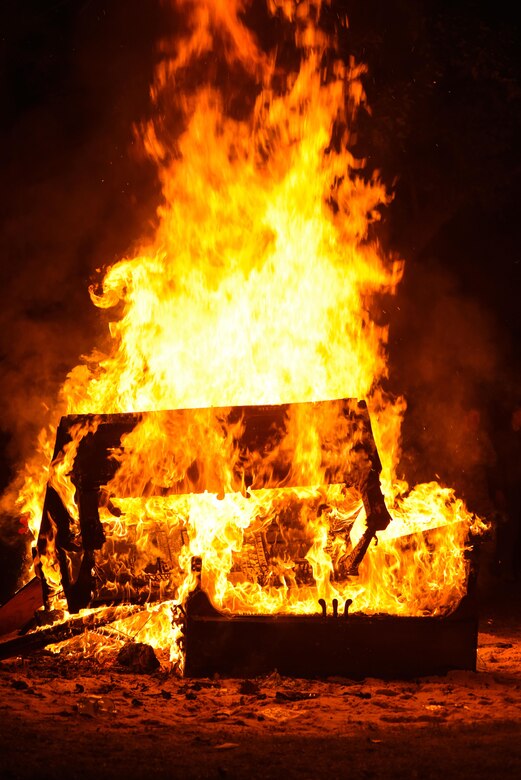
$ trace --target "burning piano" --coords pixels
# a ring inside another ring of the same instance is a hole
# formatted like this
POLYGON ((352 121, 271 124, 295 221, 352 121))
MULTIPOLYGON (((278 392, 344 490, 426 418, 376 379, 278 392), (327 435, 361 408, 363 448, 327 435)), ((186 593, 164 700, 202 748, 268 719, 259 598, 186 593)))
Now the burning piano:
POLYGON ((28 521, 45 607, 40 616, 52 626, 22 639, 40 644, 135 613, 144 615, 146 627, 136 635, 169 652, 187 674, 256 674, 275 668, 290 675, 414 675, 475 666, 476 616, 472 603, 471 530, 483 527, 451 490, 434 482, 410 488, 397 474, 403 401, 390 400, 381 389, 387 376, 388 323, 377 303, 396 292, 404 263, 383 253, 372 229, 389 197, 383 183, 353 156, 353 121, 364 100, 364 67, 345 57, 323 3, 270 2, 252 12, 250 22, 265 12, 266 29, 277 30, 280 46, 247 26, 251 3, 204 3, 200 1, 173 40, 163 45, 151 94, 155 115, 139 129, 143 151, 157 168, 163 194, 152 236, 144 237, 130 256, 111 265, 90 291, 94 305, 111 313, 106 342, 70 371, 60 393, 61 422, 43 430, 14 507, 28 521), (227 74, 216 87, 216 74, 227 74))
MULTIPOLYGON (((412 614, 397 573, 393 579, 372 567, 396 567, 397 553, 411 566, 424 555, 435 559, 435 528, 384 540, 392 521, 380 485, 381 465, 365 401, 346 399, 327 402, 180 410, 157 413, 65 416, 58 427, 51 478, 48 482, 36 552, 46 610, 51 616, 60 606, 70 614, 95 609, 112 618, 130 605, 170 603, 181 665, 188 676, 254 676, 274 670, 294 676, 416 676, 455 668, 474 669, 478 619, 469 592, 449 615, 428 615, 422 605, 412 614), (378 598, 394 605, 396 614, 380 614, 378 598), (153 469, 138 469, 144 459, 158 459, 153 469), (392 590, 378 594, 378 587, 392 590)), ((465 559, 467 585, 473 586, 469 562, 465 559)), ((81 631, 82 619, 72 621, 81 631)))

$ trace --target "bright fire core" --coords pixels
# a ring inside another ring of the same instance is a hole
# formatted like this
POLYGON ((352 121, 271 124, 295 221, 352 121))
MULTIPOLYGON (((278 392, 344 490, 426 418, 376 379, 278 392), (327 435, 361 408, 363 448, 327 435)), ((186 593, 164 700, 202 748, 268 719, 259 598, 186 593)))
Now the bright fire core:
MULTIPOLYGON (((218 609, 250 613, 317 612, 317 598, 352 600, 354 610, 408 615, 448 613, 466 591, 465 549, 469 532, 482 526, 451 491, 434 483, 410 487, 396 477, 404 399, 390 401, 380 387, 387 374, 387 329, 370 316, 378 297, 395 293, 403 265, 384 256, 371 233, 389 196, 377 178, 365 176, 363 163, 350 153, 352 120, 365 99, 361 81, 365 67, 339 59, 335 34, 326 34, 320 22, 325 1, 267 0, 267 13, 276 20, 284 45, 267 52, 247 23, 250 0, 172 0, 184 31, 165 45, 151 91, 156 117, 139 130, 145 150, 157 165, 163 193, 155 236, 136 253, 110 267, 91 297, 96 306, 116 312, 110 325, 110 345, 102 354, 98 349, 71 371, 63 387, 59 414, 97 414, 262 404, 271 405, 345 398, 366 399, 382 464, 382 486, 393 521, 370 547, 356 578, 333 578, 335 559, 346 551, 334 547, 356 542, 364 530, 364 513, 356 496, 346 497, 334 484, 325 489, 312 428, 295 431, 295 456, 306 472, 305 488, 233 492, 223 476, 223 496, 211 491, 177 496, 167 495, 180 470, 201 454, 214 463, 233 440, 206 428, 203 439, 190 430, 181 446, 176 431, 143 421, 115 453, 122 466, 106 492, 117 512, 101 509, 107 542, 103 554, 117 561, 121 539, 131 539, 137 553, 131 561, 122 553, 116 570, 141 569, 161 555, 161 537, 176 549, 176 565, 164 574, 180 602, 195 583, 189 562, 194 555, 203 558, 203 586, 218 609), (276 548, 262 577, 247 576, 256 536, 275 524, 283 536, 287 517, 299 528, 298 566, 288 545, 276 548), (163 497, 150 496, 150 484, 162 487, 163 497), (350 531, 332 539, 331 526, 350 531)), ((50 479, 74 519, 79 516, 69 475, 82 428, 65 455, 44 469, 53 433, 42 433, 40 461, 29 464, 18 506, 31 516, 30 529, 37 534, 46 479, 50 479)), ((163 611, 146 625, 146 640, 165 646, 163 611)), ((56 562, 51 554, 42 560, 45 577, 59 589, 56 562)))

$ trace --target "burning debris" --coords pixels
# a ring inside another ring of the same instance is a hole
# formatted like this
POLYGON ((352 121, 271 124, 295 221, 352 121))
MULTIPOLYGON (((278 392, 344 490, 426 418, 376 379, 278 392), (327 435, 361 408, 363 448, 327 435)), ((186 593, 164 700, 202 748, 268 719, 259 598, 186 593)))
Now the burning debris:
MULTIPOLYGON (((269 406, 235 407, 119 415, 65 417, 60 422, 53 461, 57 475, 68 464, 62 482, 50 477, 36 551, 47 617, 90 610, 84 617, 73 618, 0 647, 0 655, 29 652, 88 630, 111 638, 109 624, 138 612, 139 628, 131 617, 134 636, 152 619, 153 643, 158 643, 154 604, 172 605, 172 625, 159 637, 159 646, 170 645, 171 654, 190 676, 228 675, 250 677, 274 670, 299 676, 410 676, 476 666, 477 620, 467 600, 449 618, 368 616, 359 612, 375 612, 370 603, 361 611, 363 588, 372 585, 372 604, 399 602, 417 615, 418 598, 408 606, 401 591, 401 580, 392 573, 380 578, 381 595, 376 589, 375 566, 385 566, 394 554, 406 558, 413 549, 419 562, 422 551, 434 557, 425 532, 386 539, 385 532, 391 521, 380 487, 381 467, 365 402, 348 400, 269 406), (162 466, 144 486, 142 470, 135 470, 135 436, 142 442, 143 428, 147 433, 145 440, 157 446, 151 431, 167 432, 168 452, 162 452, 162 466), (203 557, 190 556, 194 551, 201 531, 206 532, 203 557), (379 562, 371 545, 379 532, 379 562), (354 601, 357 615, 348 615, 354 601), (145 608, 123 606, 129 602, 145 608)), ((159 664, 150 646, 139 641, 125 644, 116 659, 138 671, 153 670, 159 664)), ((133 637, 121 629, 122 640, 133 637)))
MULTIPOLYGON (((412 489, 396 475, 404 401, 385 395, 387 328, 373 315, 379 296, 394 293, 402 273, 401 262, 384 257, 372 231, 389 196, 377 178, 364 176, 363 163, 352 155, 351 130, 356 112, 364 105, 363 66, 340 59, 336 39, 321 26, 322 2, 269 1, 268 10, 288 40, 287 51, 263 49, 248 24, 249 2, 176 1, 188 15, 183 35, 164 47, 151 95, 158 114, 140 130, 143 147, 157 166, 164 193, 154 240, 109 268, 91 294, 95 306, 115 312, 109 326, 111 342, 104 354, 96 350, 71 372, 63 386, 53 455, 54 430, 41 432, 39 453, 28 466, 18 505, 35 539, 35 567, 41 577, 46 614, 56 616, 142 604, 138 617, 112 614, 112 633, 165 650, 181 668, 186 648, 188 670, 196 674, 219 670, 207 658, 198 666, 189 644, 214 642, 224 658, 229 652, 223 626, 254 648, 269 631, 295 633, 310 654, 320 632, 321 662, 297 667, 300 674, 316 674, 328 666, 340 674, 359 673, 359 655, 379 641, 385 615, 398 637, 416 653, 419 646, 436 648, 425 662, 428 669, 474 668, 476 639, 475 618, 457 609, 468 588, 470 533, 484 527, 449 490, 433 483, 412 489), (169 126, 172 114, 182 116, 182 131, 169 126), (205 80, 199 70, 206 57, 213 63, 205 80), (213 83, 223 67, 231 78, 213 83)), ((280 656, 268 652, 256 668, 284 664, 289 644, 280 656)), ((403 663, 383 669, 382 674, 403 673, 403 663)), ((239 664, 226 671, 244 674, 239 664)))
POLYGON ((54 462, 70 461, 71 444, 75 452, 72 468, 61 486, 74 492, 68 501, 61 501, 58 482, 51 479, 47 489, 38 541, 38 557, 48 610, 64 595, 69 613, 108 602, 173 600, 188 589, 183 564, 200 532, 197 515, 201 510, 211 521, 207 558, 213 549, 219 558, 211 581, 222 580, 221 593, 210 583, 211 594, 223 607, 264 610, 301 610, 310 595, 328 596, 328 580, 337 583, 338 595, 345 600, 352 593, 341 586, 359 574, 360 565, 376 532, 385 530, 391 520, 381 491, 379 478, 381 467, 365 402, 348 400, 279 406, 218 408, 155 413, 63 418, 58 430, 54 462), (169 452, 163 451, 161 467, 144 486, 142 471, 136 471, 131 453, 135 436, 143 437, 143 430, 166 433, 169 452), (321 536, 325 561, 315 549, 321 536), (228 551, 222 544, 222 535, 230 539, 228 551), (77 505, 77 518, 66 509, 77 505), (130 454, 131 470, 123 465, 130 454))

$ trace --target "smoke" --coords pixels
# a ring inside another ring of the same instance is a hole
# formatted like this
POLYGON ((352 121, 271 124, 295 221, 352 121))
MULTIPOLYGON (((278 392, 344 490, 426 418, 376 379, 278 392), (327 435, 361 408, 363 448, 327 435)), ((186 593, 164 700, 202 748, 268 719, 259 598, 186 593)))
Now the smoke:
POLYGON ((36 2, 11 5, 1 13, 5 41, 2 72, 3 118, 0 160, 4 183, 4 206, 0 220, 1 250, 0 277, 0 409, 0 489, 11 483, 11 489, 4 494, 4 511, 0 521, 0 557, 3 561, 0 600, 13 588, 24 545, 19 519, 10 509, 16 490, 16 473, 34 451, 40 429, 59 422, 58 392, 69 370, 78 363, 81 355, 103 345, 107 326, 89 300, 88 283, 97 277, 96 270, 113 262, 148 231, 159 197, 154 168, 135 153, 133 122, 149 109, 148 89, 157 58, 156 41, 160 36, 162 18, 159 3, 115 2, 109 5, 94 0, 86 3, 52 4, 47 8, 36 2), (6 549, 5 544, 18 548, 18 558, 6 549))
POLYGON ((391 328, 391 361, 394 370, 393 383, 405 393, 408 405, 404 426, 404 454, 402 465, 408 479, 413 482, 428 481, 438 476, 444 483, 454 487, 467 500, 472 510, 487 515, 491 510, 486 477, 495 462, 491 410, 504 370, 504 357, 499 328, 493 315, 475 296, 461 289, 461 282, 455 274, 435 261, 427 262, 412 264, 408 267, 391 328))
POLYGON ((13 432, 15 450, 24 449, 24 430, 39 428, 66 374, 83 352, 99 341, 102 325, 88 297, 88 286, 98 267, 112 263, 146 230, 146 220, 153 216, 156 197, 154 171, 139 161, 133 153, 133 121, 147 110, 148 86, 154 64, 158 14, 140 12, 139 3, 116 3, 109 13, 101 3, 89 3, 61 15, 46 14, 14 20, 20 24, 18 45, 11 53, 11 66, 15 74, 24 69, 23 96, 13 96, 8 135, 9 153, 4 170, 10 184, 9 201, 2 223, 2 291, 1 332, 3 425, 13 432), (38 58, 56 60, 48 83, 37 83, 37 62, 20 64, 24 60, 23 46, 41 23, 47 26, 47 35, 39 43, 38 58))

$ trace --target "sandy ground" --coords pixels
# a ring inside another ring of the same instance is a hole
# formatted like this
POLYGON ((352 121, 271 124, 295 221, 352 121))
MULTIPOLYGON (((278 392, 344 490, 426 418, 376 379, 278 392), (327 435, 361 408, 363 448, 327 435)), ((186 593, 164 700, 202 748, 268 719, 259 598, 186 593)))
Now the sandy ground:
POLYGON ((308 681, 270 676, 252 680, 182 680, 161 669, 151 674, 133 674, 111 660, 102 665, 86 659, 67 660, 43 650, 30 658, 0 662, 0 778, 353 778, 521 777, 521 614, 513 601, 506 615, 497 610, 482 615, 477 672, 452 672, 442 677, 390 682, 372 679, 357 682, 337 678, 324 681, 308 681))

